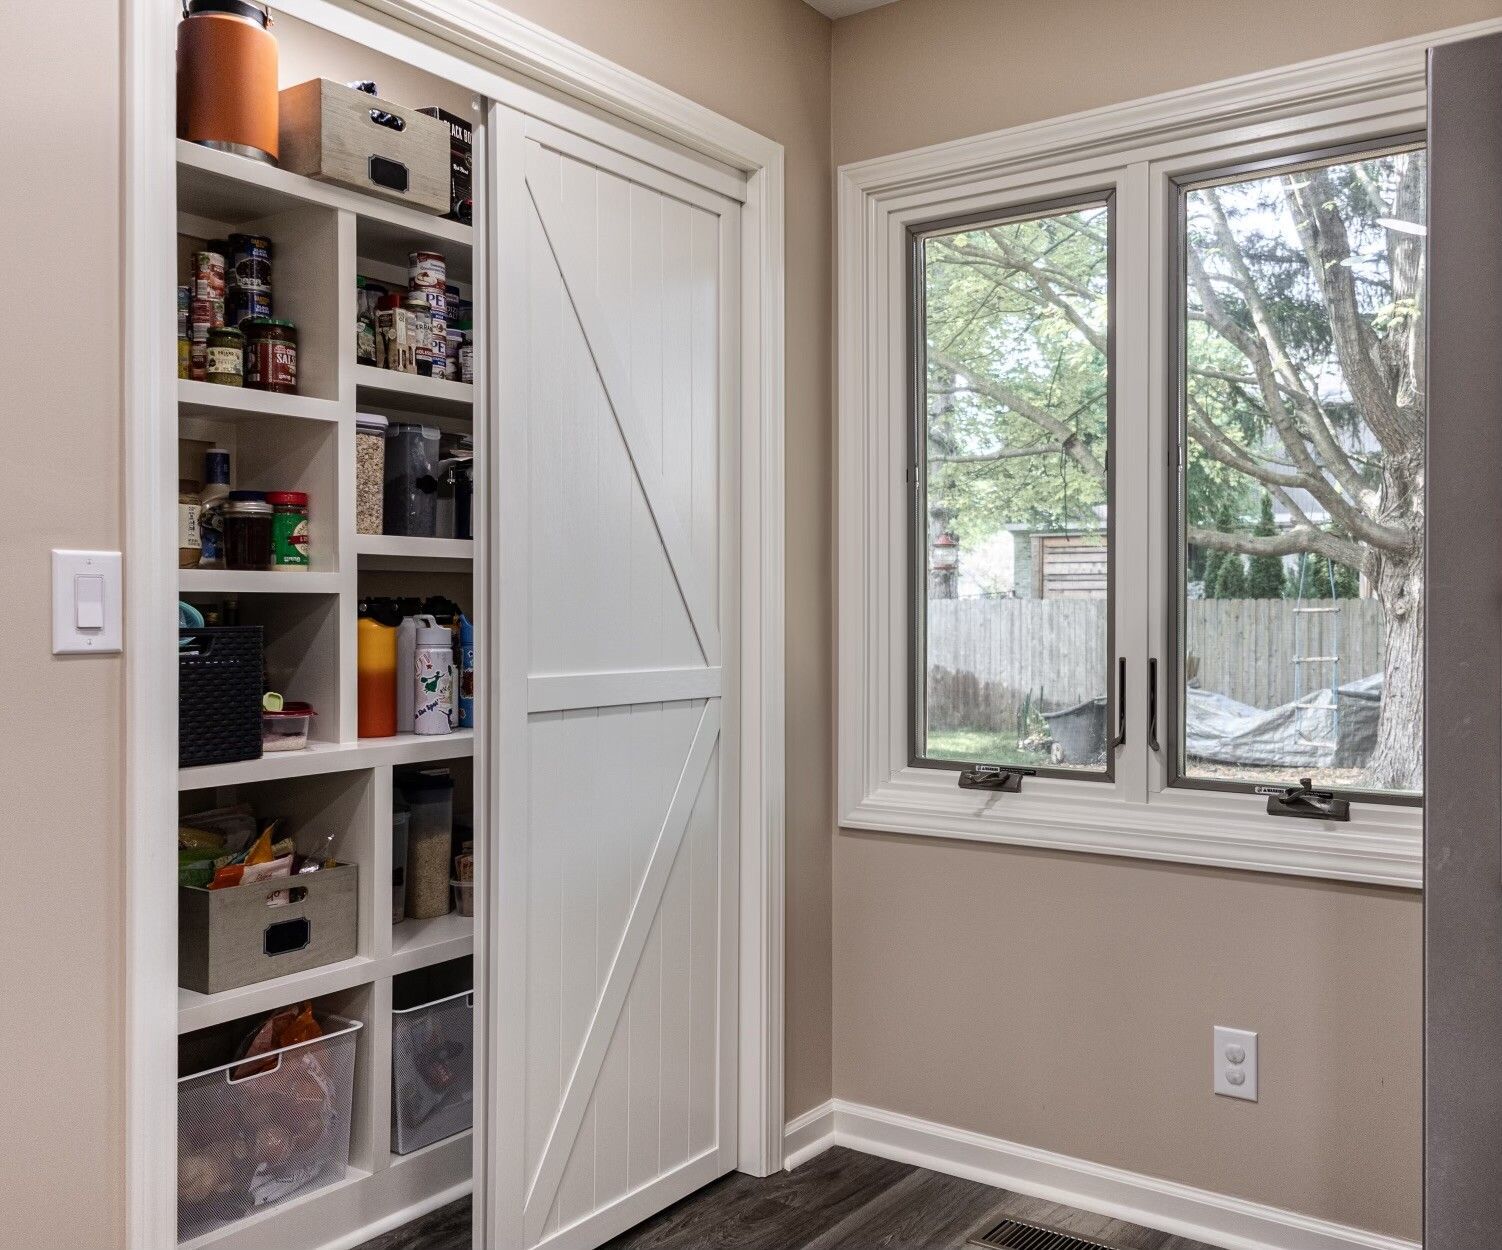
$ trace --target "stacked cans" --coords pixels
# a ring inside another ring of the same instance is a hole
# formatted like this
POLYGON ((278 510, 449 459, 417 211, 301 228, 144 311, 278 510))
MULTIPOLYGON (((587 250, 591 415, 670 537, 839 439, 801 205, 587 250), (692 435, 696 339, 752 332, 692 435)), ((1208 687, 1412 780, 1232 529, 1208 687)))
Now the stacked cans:
POLYGON ((205 250, 192 253, 189 292, 189 376, 194 380, 204 380, 206 375, 207 343, 210 330, 225 326, 226 298, 227 289, 225 257, 222 251, 205 250))
POLYGON ((409 290, 405 304, 417 317, 417 365, 419 374, 441 378, 446 376, 446 362, 448 351, 448 335, 446 261, 442 254, 430 251, 416 251, 409 255, 409 290))
POLYGON ((271 278, 271 241, 267 237, 235 234, 228 238, 231 262, 227 272, 229 305, 228 310, 229 324, 236 326, 255 318, 268 318, 272 316, 271 278))

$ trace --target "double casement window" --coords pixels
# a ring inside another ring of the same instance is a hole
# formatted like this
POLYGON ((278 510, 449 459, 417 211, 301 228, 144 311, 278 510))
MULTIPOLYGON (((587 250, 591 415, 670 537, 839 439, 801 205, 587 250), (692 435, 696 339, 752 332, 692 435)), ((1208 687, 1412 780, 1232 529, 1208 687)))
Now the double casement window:
POLYGON ((1324 112, 1309 81, 1241 87, 1273 120, 1247 128, 1217 89, 1176 113, 1155 100, 1124 110, 1136 128, 1087 117, 990 137, 942 156, 922 152, 841 171, 841 822, 852 826, 1020 842, 1383 881, 1416 879, 1422 787, 1426 182, 1420 59, 1406 53, 1371 62, 1373 91, 1357 108, 1324 112), (1268 799, 1306 780, 1346 820, 1292 819, 1268 799), (1022 773, 1020 788, 962 788, 976 764, 1022 773))

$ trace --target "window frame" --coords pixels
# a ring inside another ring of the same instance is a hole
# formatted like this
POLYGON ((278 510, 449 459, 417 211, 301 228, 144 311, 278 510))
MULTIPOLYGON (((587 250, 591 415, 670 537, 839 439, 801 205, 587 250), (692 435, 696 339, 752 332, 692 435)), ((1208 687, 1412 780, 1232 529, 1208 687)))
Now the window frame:
POLYGON ((1008 205, 1003 212, 974 212, 908 225, 908 325, 906 358, 908 370, 909 436, 907 487, 909 518, 908 601, 909 617, 908 766, 958 773, 968 763, 931 757, 920 751, 920 727, 926 728, 922 740, 926 746, 928 537, 926 299, 926 243, 932 238, 974 227, 1031 221, 1087 209, 1106 209, 1106 342, 1106 438, 1107 574, 1105 663, 1107 746, 1103 768, 1093 769, 1038 765, 1035 775, 1106 784, 1115 782, 1117 751, 1115 745, 1121 697, 1117 679, 1116 616, 1116 252, 1116 187, 1108 186, 1098 191, 1008 205))
MULTIPOLYGON (((1255 794, 1270 783, 1192 777, 1185 766, 1184 737, 1186 658, 1184 640, 1187 603, 1183 504, 1186 485, 1185 466, 1188 359, 1186 341, 1188 196, 1196 190, 1341 163, 1342 158, 1367 159, 1427 148, 1427 131, 1422 128, 1390 137, 1318 146, 1299 152, 1261 158, 1169 177, 1173 198, 1173 232, 1168 257, 1172 278, 1168 330, 1171 402, 1167 410, 1173 467, 1168 475, 1168 524, 1166 536, 1169 566, 1166 706, 1170 731, 1165 746, 1168 788, 1233 794, 1255 794)), ((1425 795, 1363 790, 1336 786, 1330 792, 1355 804, 1377 803, 1422 810, 1425 795)))
POLYGON ((1402 41, 1256 75, 845 166, 837 179, 838 543, 836 820, 844 828, 987 842, 1409 887, 1422 884, 1422 810, 1359 796, 1348 824, 1268 817, 1262 797, 1170 785, 1171 748, 1146 750, 1147 659, 1157 658, 1160 740, 1167 729, 1173 531, 1168 523, 1172 388, 1168 335, 1176 181, 1241 164, 1352 145, 1372 150, 1426 129, 1426 52, 1432 43, 1475 35, 1475 26, 1402 41), (951 218, 967 218, 1105 189, 1115 193, 1113 542, 1115 654, 1128 656, 1126 738, 1110 782, 1077 776, 1029 776, 1018 794, 961 791, 952 768, 915 767, 910 758, 910 530, 909 227, 951 218))

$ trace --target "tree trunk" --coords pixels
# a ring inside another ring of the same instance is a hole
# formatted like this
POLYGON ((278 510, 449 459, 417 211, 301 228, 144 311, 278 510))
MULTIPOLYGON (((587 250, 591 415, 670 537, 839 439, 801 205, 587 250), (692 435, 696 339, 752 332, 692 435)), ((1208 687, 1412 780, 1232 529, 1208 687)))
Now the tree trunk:
POLYGON ((1384 610, 1384 634, 1385 644, 1383 693, 1374 752, 1368 771, 1367 785, 1380 790, 1417 791, 1422 788, 1423 649, 1423 556, 1384 554, 1379 558, 1375 588, 1384 610))

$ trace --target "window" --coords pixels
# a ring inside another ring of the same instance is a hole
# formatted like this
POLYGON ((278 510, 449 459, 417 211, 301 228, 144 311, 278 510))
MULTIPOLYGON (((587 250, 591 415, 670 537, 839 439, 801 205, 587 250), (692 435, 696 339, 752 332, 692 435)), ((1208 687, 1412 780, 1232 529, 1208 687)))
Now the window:
POLYGON ((1110 479, 1111 206, 1108 200, 1043 207, 914 233, 915 472, 912 476, 915 638, 913 757, 919 761, 980 761, 1099 776, 1110 773, 1111 570, 1110 479))
POLYGON ((1424 506, 1425 48, 1417 41, 842 167, 839 173, 838 351, 838 821, 845 827, 1411 885, 1422 879, 1421 754, 1424 506), (1305 778, 1349 803, 1311 820, 1268 796, 1305 778), (955 775, 972 764, 1006 765, 1025 775, 979 789, 955 775))
POLYGON ((1415 795, 1421 787, 1423 575, 1425 160, 1422 148, 1336 157, 1286 168, 1198 181, 1181 188, 1179 592, 1177 769, 1188 784, 1288 783, 1310 776, 1317 786, 1376 795, 1415 795))

